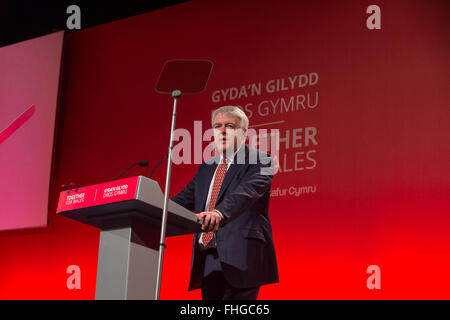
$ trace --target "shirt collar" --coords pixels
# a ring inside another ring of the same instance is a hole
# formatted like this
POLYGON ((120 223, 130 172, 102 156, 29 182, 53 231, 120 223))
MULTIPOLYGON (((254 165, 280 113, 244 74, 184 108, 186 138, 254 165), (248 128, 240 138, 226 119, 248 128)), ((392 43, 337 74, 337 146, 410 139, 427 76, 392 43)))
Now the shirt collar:
MULTIPOLYGON (((239 147, 233 154, 229 155, 228 154, 227 160, 227 164, 229 165, 234 162, 233 161, 235 157, 235 156, 243 146, 246 143, 242 143, 239 147)), ((224 158, 222 154, 220 156, 220 162, 218 163, 222 163, 223 159, 224 158)))

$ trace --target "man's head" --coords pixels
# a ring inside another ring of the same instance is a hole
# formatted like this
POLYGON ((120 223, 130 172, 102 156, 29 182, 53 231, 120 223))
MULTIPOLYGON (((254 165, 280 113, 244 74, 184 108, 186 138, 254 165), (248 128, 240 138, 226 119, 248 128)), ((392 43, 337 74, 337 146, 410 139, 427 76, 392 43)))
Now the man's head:
POLYGON ((246 138, 245 133, 248 128, 249 121, 246 115, 240 108, 233 106, 223 106, 213 111, 212 116, 212 127, 214 130, 214 139, 216 147, 221 154, 231 154, 237 150, 245 141, 246 138))

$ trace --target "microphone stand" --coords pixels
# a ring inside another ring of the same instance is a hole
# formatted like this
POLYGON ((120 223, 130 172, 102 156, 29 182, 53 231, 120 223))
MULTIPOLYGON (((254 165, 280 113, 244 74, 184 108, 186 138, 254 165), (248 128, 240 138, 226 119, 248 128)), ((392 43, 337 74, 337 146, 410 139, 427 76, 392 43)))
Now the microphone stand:
POLYGON ((165 240, 167 220, 168 205, 170 185, 171 171, 172 159, 173 143, 174 129, 175 131, 176 112, 178 99, 182 93, 178 90, 174 90, 172 93, 172 97, 174 98, 172 120, 170 139, 169 147, 167 168, 163 210, 159 249, 156 289, 155 296, 155 300, 159 300, 160 294, 161 281, 162 271, 163 258, 165 246, 165 240))
POLYGON ((134 163, 132 164, 124 170, 118 175, 113 179, 111 180, 114 181, 124 174, 124 173, 137 164, 138 163, 134 163))
POLYGON ((147 178, 151 178, 151 177, 155 171, 159 166, 164 159, 168 157, 169 153, 165 153, 167 154, 162 158, 160 160, 157 164, 153 169, 149 175, 148 174, 147 178))

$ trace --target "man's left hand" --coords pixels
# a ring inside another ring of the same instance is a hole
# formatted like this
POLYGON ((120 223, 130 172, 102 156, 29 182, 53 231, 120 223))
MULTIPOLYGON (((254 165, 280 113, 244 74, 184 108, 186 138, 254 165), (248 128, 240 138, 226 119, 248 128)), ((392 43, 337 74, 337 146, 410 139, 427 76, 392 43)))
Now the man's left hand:
POLYGON ((215 231, 219 228, 220 223, 222 219, 221 215, 218 212, 214 211, 206 211, 198 214, 196 214, 198 221, 204 220, 203 221, 202 226, 202 230, 206 232, 215 231))

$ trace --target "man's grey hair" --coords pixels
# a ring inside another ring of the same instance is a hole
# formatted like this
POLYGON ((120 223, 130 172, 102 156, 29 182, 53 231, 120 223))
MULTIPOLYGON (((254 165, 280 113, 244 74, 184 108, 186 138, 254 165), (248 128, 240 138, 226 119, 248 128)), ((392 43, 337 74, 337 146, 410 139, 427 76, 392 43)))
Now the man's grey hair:
POLYGON ((243 130, 247 130, 249 125, 249 121, 248 118, 244 112, 239 107, 233 106, 229 105, 231 106, 223 106, 217 109, 212 112, 212 117, 211 122, 213 127, 214 121, 218 113, 223 113, 236 117, 240 119, 240 126, 243 130))

